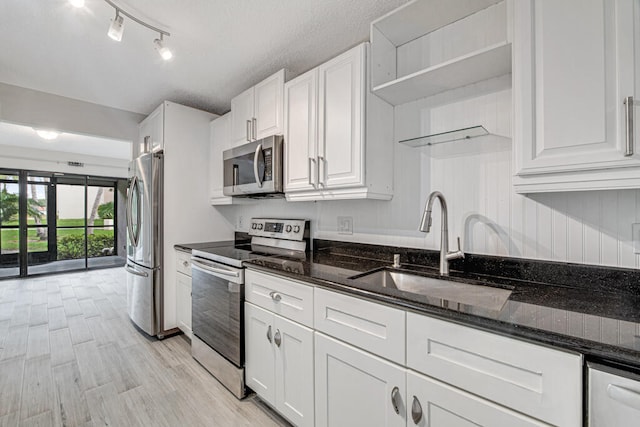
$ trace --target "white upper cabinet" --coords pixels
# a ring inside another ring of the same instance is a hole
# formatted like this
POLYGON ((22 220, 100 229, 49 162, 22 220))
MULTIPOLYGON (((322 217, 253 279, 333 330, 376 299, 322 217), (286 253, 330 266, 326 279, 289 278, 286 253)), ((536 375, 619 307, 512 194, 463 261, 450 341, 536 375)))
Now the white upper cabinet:
POLYGON ((134 148, 133 159, 145 151, 145 148, 151 151, 164 148, 164 104, 161 104, 148 116, 141 122, 139 124, 139 137, 138 144, 134 148))
POLYGON ((231 100, 231 139, 234 146, 266 137, 283 133, 283 91, 285 75, 285 70, 283 69, 258 84, 242 93, 231 100))
POLYGON ((367 59, 368 43, 364 43, 348 51, 289 82, 285 86, 285 192, 288 200, 354 199, 360 198, 391 199, 393 189, 393 107, 370 93, 368 89, 367 59))
MULTIPOLYGON (((638 138, 631 139, 627 127, 628 119, 624 102, 627 97, 637 95, 638 75, 633 63, 637 53, 634 49, 634 26, 638 27, 638 2, 633 0, 597 0, 586 2, 579 0, 524 0, 513 2, 514 12, 514 150, 516 173, 514 183, 517 192, 524 193, 558 191, 640 188, 640 160, 638 138)), ((637 107, 629 112, 638 121, 637 107)))
POLYGON ((286 187, 284 191, 313 190, 317 187, 317 124, 318 69, 316 68, 286 83, 285 88, 285 166, 284 171, 286 187))
POLYGON ((231 113, 227 113, 211 122, 210 126, 209 175, 209 191, 210 203, 213 205, 223 205, 232 203, 232 197, 223 195, 223 154, 224 150, 231 148, 230 127, 231 117, 231 113))

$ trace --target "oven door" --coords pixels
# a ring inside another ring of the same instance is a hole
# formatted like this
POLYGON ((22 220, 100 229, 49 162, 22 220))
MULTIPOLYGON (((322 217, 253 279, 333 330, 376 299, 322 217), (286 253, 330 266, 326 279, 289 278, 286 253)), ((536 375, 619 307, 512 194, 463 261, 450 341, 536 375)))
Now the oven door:
POLYGON ((244 332, 243 328, 244 278, 244 270, 196 257, 192 257, 192 328, 193 334, 210 347, 238 367, 242 367, 244 363, 244 332))

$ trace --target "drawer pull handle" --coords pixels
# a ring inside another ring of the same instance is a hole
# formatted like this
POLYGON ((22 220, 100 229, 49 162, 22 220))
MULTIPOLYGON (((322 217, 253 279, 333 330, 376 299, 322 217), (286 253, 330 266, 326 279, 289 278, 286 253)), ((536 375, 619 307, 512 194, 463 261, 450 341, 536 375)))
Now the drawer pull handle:
POLYGON ((607 388, 607 393, 611 399, 619 402, 624 405, 635 409, 640 410, 640 392, 619 386, 613 384, 609 384, 607 388))
POLYGON ((277 302, 281 301, 282 297, 278 292, 273 291, 269 294, 273 301, 277 302))
POLYGON ((391 400, 394 410, 396 414, 400 414, 400 410, 398 401, 400 396, 399 395, 399 389, 396 385, 392 390, 391 395, 391 400))
POLYGON ((411 410, 411 414, 414 424, 418 424, 421 420, 423 416, 423 413, 421 405, 417 397, 413 395, 413 400, 411 410))
POLYGON ((185 261, 182 262, 182 263, 185 268, 189 266, 189 262, 185 260, 185 261))
POLYGON ((281 334, 279 330, 278 328, 274 336, 274 341, 277 346, 280 347, 282 339, 281 338, 281 334))
POLYGON ((266 335, 269 342, 272 343, 272 329, 270 324, 268 327, 267 333, 266 335))

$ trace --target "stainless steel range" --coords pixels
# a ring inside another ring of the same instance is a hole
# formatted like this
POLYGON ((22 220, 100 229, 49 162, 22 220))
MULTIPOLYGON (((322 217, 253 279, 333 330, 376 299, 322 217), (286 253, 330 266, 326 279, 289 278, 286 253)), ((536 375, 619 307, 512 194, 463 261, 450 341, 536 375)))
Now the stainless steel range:
POLYGON ((192 251, 192 355, 201 364, 238 398, 244 397, 247 392, 244 381, 244 270, 242 263, 246 260, 276 256, 284 257, 282 262, 304 258, 306 252, 309 248, 309 221, 296 219, 281 219, 255 218, 251 221, 250 237, 252 242, 227 246, 213 245, 209 248, 192 251))

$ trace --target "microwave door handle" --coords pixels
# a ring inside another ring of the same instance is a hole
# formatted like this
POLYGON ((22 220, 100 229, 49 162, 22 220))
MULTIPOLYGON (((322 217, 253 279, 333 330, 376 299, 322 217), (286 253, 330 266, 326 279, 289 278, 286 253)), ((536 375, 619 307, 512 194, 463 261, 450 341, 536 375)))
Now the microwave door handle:
POLYGON ((253 164, 254 174, 255 180, 259 188, 262 188, 262 180, 259 174, 258 167, 258 161, 259 159, 262 155, 262 144, 258 144, 258 145, 255 152, 253 164))

